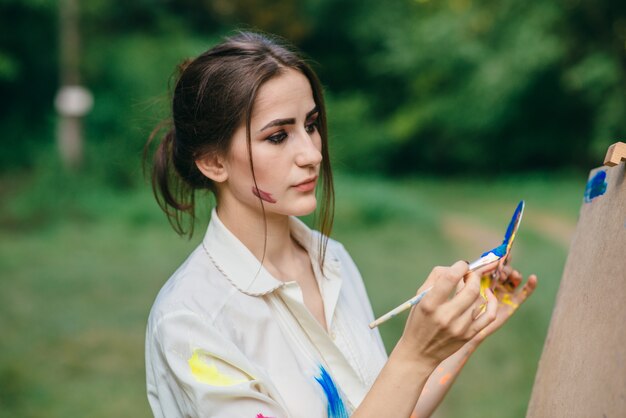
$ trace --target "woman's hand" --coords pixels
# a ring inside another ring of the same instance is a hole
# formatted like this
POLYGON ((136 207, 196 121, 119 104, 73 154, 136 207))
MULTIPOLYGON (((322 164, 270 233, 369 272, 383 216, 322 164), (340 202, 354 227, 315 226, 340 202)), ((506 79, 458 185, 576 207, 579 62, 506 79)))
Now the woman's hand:
MULTIPOLYGON (((472 339, 472 343, 478 344, 501 327, 532 294, 537 286, 537 275, 530 275, 525 285, 520 288, 523 278, 520 272, 507 265, 500 272, 500 276, 495 287, 494 293, 498 303, 495 320, 493 321, 472 339)), ((489 276, 485 276, 482 280, 483 284, 483 289, 489 286, 491 280, 489 276)))
MULTIPOLYGON (((367 395, 352 416, 356 418, 365 418, 386 416, 407 417, 412 414, 427 381, 441 362, 460 349, 495 319, 498 302, 493 294, 488 293, 486 311, 479 316, 475 312, 484 301, 480 293, 480 274, 468 273, 468 263, 458 262, 450 267, 435 267, 418 293, 427 288, 433 286, 420 303, 411 309, 403 334, 367 395), (466 284, 458 293, 453 294, 457 285, 465 276, 466 284)), ((425 407, 430 412, 440 401, 449 386, 439 385, 443 390, 437 391, 440 395, 430 399, 425 407)))
POLYGON ((412 308, 403 333, 397 347, 406 359, 420 362, 425 365, 433 368, 459 349, 468 341, 474 338, 495 320, 498 306, 498 302, 491 292, 487 292, 487 303, 486 310, 477 317, 476 308, 484 302, 480 292, 480 276, 474 272, 469 274, 467 262, 460 261, 449 267, 435 267, 418 293, 431 285, 432 288, 419 304, 412 308), (464 277, 466 277, 465 286, 450 299, 450 296, 464 277))

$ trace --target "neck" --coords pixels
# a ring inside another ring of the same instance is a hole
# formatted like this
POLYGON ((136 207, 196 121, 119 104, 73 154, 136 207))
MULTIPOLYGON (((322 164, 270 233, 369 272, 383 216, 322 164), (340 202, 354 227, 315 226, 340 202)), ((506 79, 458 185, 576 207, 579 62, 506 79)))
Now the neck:
POLYGON ((289 217, 285 215, 279 215, 266 213, 265 220, 262 211, 240 205, 218 204, 216 210, 219 218, 229 231, 235 235, 252 253, 273 274, 280 279, 284 277, 282 273, 286 267, 292 263, 298 250, 298 245, 290 235, 289 217))

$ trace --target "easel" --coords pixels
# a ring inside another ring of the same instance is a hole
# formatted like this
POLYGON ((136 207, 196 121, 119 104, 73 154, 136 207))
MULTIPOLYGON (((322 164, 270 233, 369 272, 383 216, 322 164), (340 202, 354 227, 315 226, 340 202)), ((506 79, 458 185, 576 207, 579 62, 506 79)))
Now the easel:
POLYGON ((527 413, 529 418, 574 417, 618 418, 626 416, 626 183, 625 175, 626 143, 619 142, 609 148, 604 162, 606 166, 591 170, 589 178, 597 178, 600 171, 606 172, 605 192, 595 193, 593 198, 582 204, 579 220, 566 263, 550 325, 538 369, 527 413))

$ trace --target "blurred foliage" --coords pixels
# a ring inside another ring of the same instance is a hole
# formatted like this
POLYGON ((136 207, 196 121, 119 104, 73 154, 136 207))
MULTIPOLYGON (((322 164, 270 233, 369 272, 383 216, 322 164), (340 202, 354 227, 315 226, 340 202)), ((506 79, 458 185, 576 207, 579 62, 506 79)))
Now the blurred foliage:
MULTIPOLYGON (((518 0, 409 0, 389 2, 370 0, 140 0, 132 2, 97 0, 81 3, 82 80, 95 96, 95 108, 85 119, 87 158, 85 170, 116 188, 127 188, 137 184, 141 148, 151 129, 168 114, 168 86, 177 63, 206 49, 236 28, 265 30, 287 37, 311 57, 327 89, 334 162, 348 170, 397 174, 421 172, 474 173, 572 168, 585 169, 598 163, 610 143, 625 137, 626 121, 626 3, 613 0, 548 0, 544 2, 525 2, 518 0)), ((40 0, 0 0, 0 24, 4 29, 0 49, 0 125, 4 134, 0 144, 0 172, 32 168, 42 152, 52 158, 56 117, 52 105, 58 85, 57 3, 40 0)))

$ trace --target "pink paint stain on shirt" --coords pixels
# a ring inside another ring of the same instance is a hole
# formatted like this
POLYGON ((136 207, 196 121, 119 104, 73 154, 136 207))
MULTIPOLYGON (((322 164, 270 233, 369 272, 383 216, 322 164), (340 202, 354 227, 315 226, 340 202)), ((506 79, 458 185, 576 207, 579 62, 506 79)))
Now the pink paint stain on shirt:
POLYGON ((274 418, 272 417, 266 416, 261 413, 260 413, 258 414, 257 414, 256 418, 274 418))
POLYGON ((269 203, 276 203, 276 201, 272 196, 270 193, 261 190, 254 186, 252 188, 252 193, 256 196, 265 201, 269 203))

